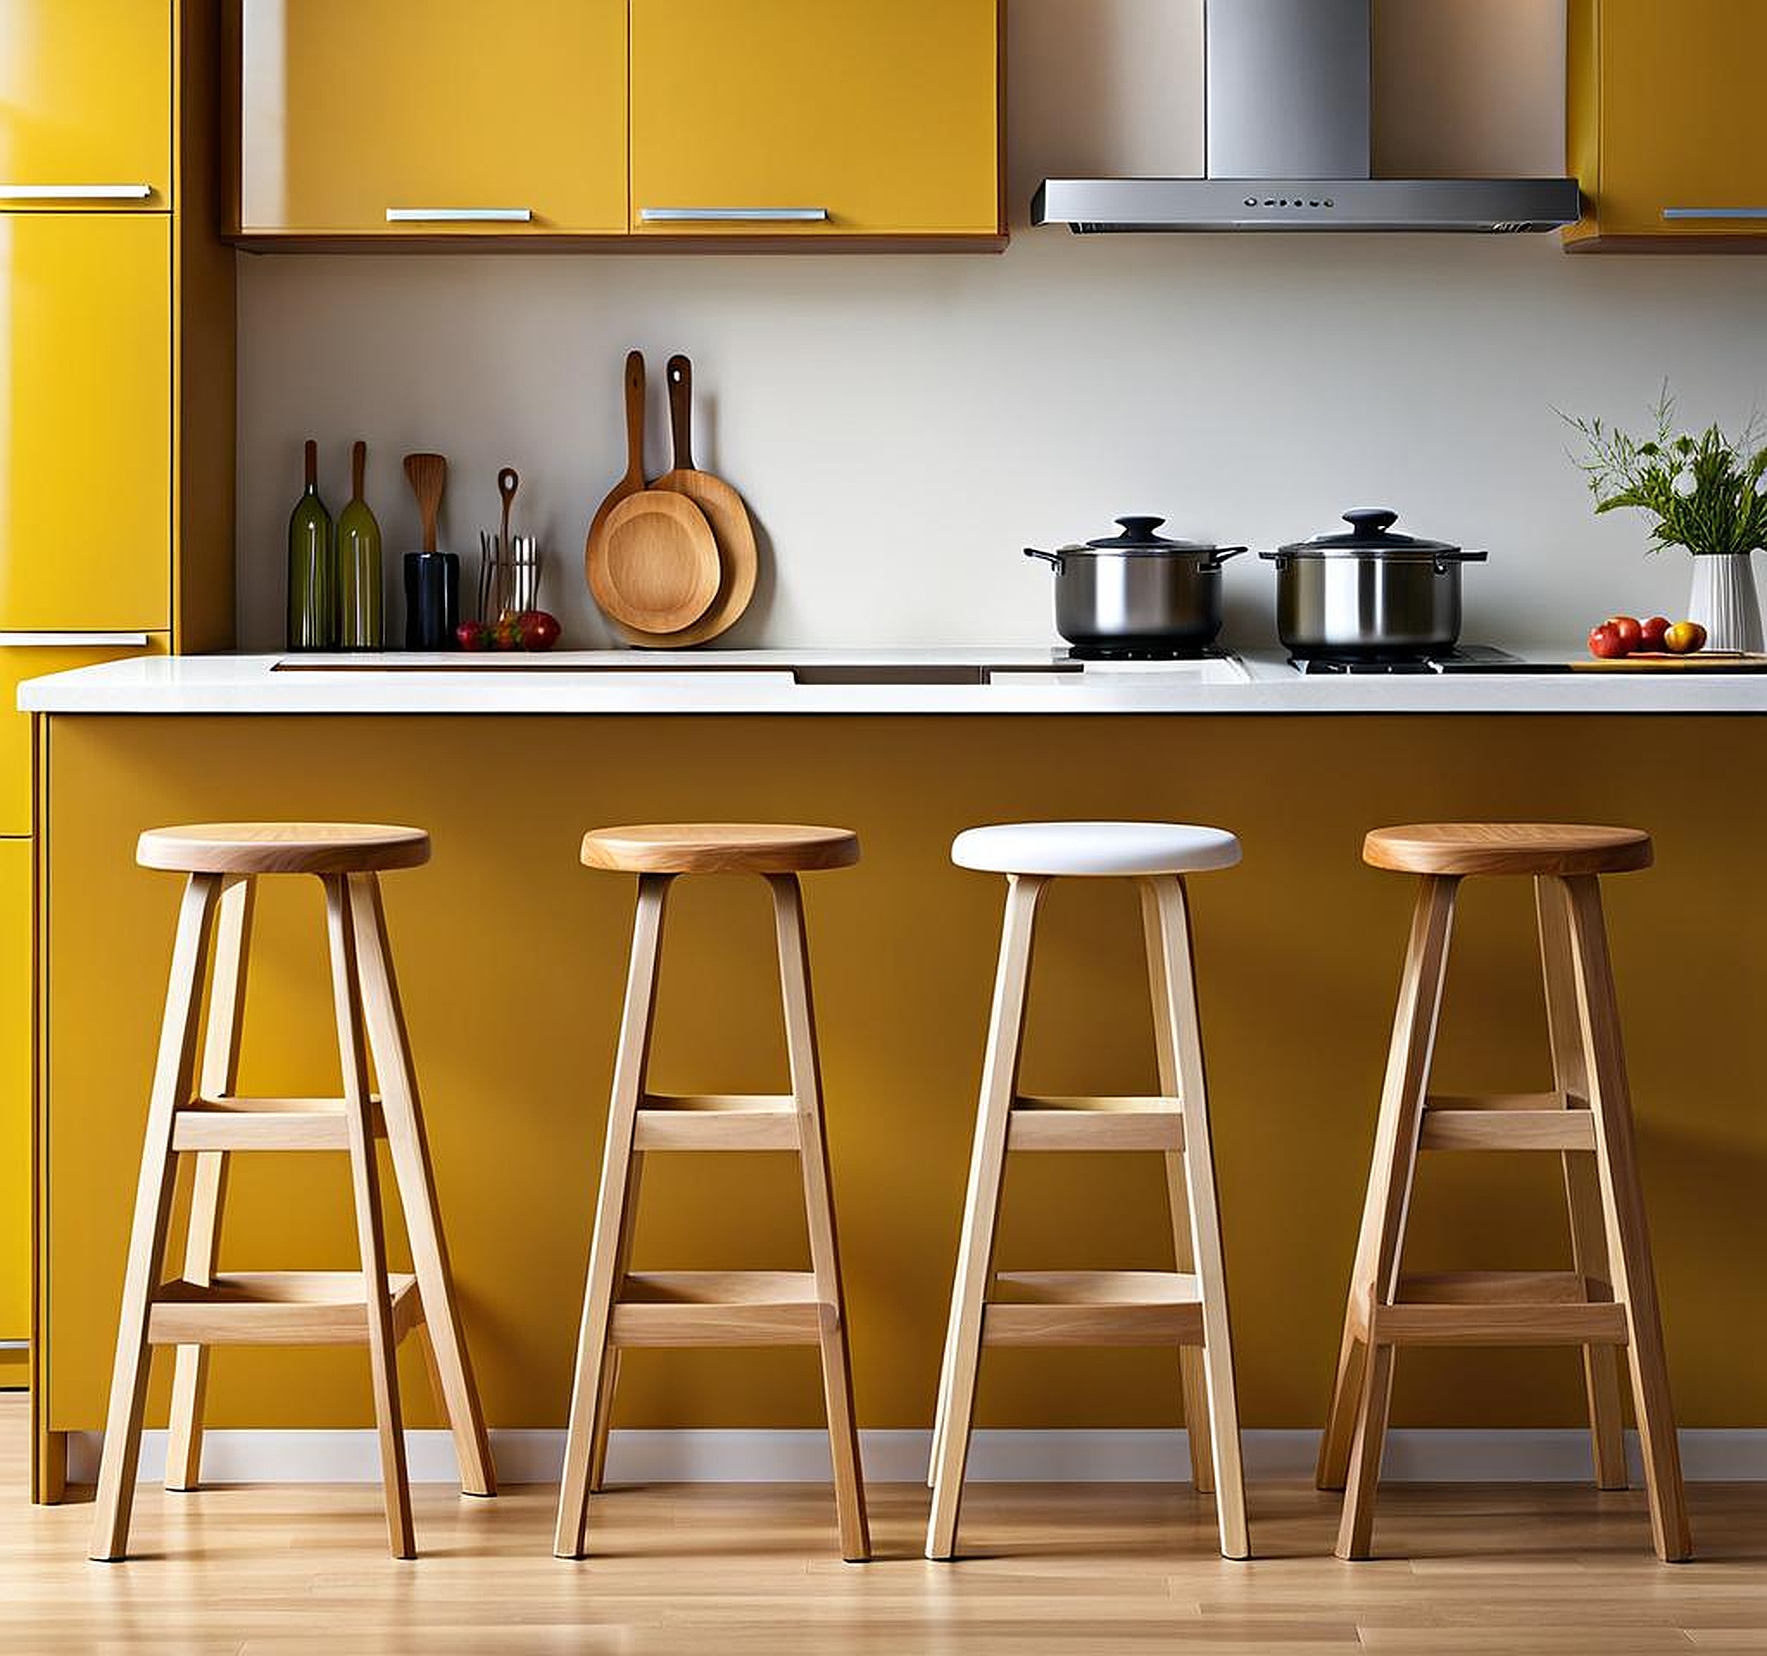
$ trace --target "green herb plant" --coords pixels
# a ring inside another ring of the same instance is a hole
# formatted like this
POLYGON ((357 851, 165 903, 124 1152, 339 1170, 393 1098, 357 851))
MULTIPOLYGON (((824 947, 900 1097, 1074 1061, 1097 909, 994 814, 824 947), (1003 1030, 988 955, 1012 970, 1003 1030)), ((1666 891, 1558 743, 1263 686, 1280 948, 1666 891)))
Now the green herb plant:
POLYGON ((1650 552, 1678 546, 1696 555, 1745 554, 1767 548, 1767 430, 1758 414, 1734 437, 1726 436, 1715 423, 1698 436, 1676 432, 1673 399, 1666 384, 1654 410, 1655 433, 1642 440, 1597 419, 1563 416, 1585 443, 1578 461, 1600 514, 1623 508, 1642 510, 1653 519, 1650 552))

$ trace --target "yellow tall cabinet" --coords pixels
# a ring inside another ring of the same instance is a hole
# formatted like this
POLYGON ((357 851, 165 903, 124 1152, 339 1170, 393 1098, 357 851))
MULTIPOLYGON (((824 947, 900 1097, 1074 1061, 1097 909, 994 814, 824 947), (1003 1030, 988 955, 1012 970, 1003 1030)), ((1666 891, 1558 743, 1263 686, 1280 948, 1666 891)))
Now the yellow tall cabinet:
POLYGON ((0 0, 0 305, 6 329, 0 392, 0 1387, 39 1383, 31 1346, 38 1296, 32 1261, 33 1105, 39 1078, 37 938, 46 935, 37 874, 35 731, 15 704, 19 681, 141 651, 223 648, 233 636, 234 254, 218 240, 217 155, 221 7, 201 0, 0 0))
POLYGON ((1767 149, 1760 123, 1760 67, 1767 52, 1767 5, 1750 0, 1571 0, 1569 12, 1568 159, 1585 192, 1585 217, 1564 234, 1569 250, 1584 252, 1767 251, 1767 149))

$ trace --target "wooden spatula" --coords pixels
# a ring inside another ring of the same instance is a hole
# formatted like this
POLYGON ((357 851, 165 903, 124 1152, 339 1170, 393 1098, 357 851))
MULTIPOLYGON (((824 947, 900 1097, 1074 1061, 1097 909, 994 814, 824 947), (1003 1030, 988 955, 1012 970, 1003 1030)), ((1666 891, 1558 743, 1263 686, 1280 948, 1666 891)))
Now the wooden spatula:
POLYGON ((423 552, 433 554, 437 551, 437 524, 446 483, 447 463, 444 456, 428 453, 416 453, 405 456, 404 468, 417 501, 423 527, 423 552))

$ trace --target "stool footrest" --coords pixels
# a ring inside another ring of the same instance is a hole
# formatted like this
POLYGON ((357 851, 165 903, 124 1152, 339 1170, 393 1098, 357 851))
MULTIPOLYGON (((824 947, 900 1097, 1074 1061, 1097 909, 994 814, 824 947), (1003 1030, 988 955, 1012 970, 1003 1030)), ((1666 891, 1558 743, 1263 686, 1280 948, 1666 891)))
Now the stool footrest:
POLYGON ((1008 1149, 1012 1151, 1181 1151, 1184 1146, 1182 1103, 1176 1098, 1129 1096, 1024 1096, 1016 1099, 1008 1121, 1008 1149))
POLYGON ((1485 1097, 1432 1097, 1427 1100, 1419 1142, 1424 1151, 1532 1151, 1593 1152, 1596 1147, 1593 1113, 1561 1093, 1496 1095, 1485 1097))
POLYGON ((996 1279, 996 1294, 985 1305, 982 1331, 984 1344, 1026 1346, 1165 1346, 1203 1343, 1200 1284, 1196 1275, 1148 1271, 1001 1272, 996 1279))
POLYGON ((1610 1285, 1574 1272, 1491 1271, 1410 1275, 1401 1279, 1398 1303, 1373 1307, 1371 1338, 1383 1344, 1543 1346, 1628 1343, 1626 1309, 1612 1302, 1610 1285))
MULTIPOLYGON (((199 1098, 175 1112, 172 1146, 175 1153, 214 1151, 348 1151, 349 1127, 343 1100, 327 1098, 199 1098)), ((370 1129, 376 1138, 386 1138, 384 1117, 378 1096, 370 1100, 370 1129)))
POLYGON ((671 1095, 647 1094, 635 1116, 634 1149, 641 1152, 670 1151, 799 1151, 803 1145, 798 1102, 790 1095, 671 1095))
POLYGON ((832 1325, 838 1316, 833 1305, 820 1301, 812 1272, 763 1271, 700 1271, 694 1272, 630 1273, 623 1279, 611 1315, 610 1342, 617 1347, 742 1347, 819 1344, 825 1322, 832 1325))
MULTIPOLYGON (((149 1314, 148 1339, 154 1345, 306 1345, 367 1344, 368 1318, 365 1281, 359 1272, 290 1272, 218 1273, 207 1286, 179 1278, 161 1285, 154 1295, 149 1314)), ((414 1275, 388 1276, 395 1341, 424 1319, 414 1275)))

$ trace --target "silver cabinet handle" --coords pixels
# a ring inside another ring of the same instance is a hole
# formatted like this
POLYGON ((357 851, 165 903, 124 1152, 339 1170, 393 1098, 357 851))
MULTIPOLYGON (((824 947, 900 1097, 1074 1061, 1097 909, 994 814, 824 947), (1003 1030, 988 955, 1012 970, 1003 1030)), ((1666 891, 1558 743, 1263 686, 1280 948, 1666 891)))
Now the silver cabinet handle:
POLYGON ((830 216, 826 208, 818 207, 644 207, 639 210, 642 223, 743 222, 780 223, 825 222, 830 216))
POLYGON ((387 223, 467 222, 528 223, 533 217, 531 209, 525 207, 515 208, 486 207, 480 208, 406 208, 388 207, 385 214, 387 223))
POLYGON ((146 648, 149 636, 144 632, 0 631, 0 648, 146 648))
POLYGON ((1738 207, 1730 208, 1708 207, 1668 207, 1661 212, 1663 219, 1671 221, 1703 220, 1710 221, 1742 221, 1767 219, 1767 207, 1738 207))
POLYGON ((0 201, 24 202, 43 201, 143 200, 153 196, 153 187, 148 184, 9 184, 0 184, 0 201))

